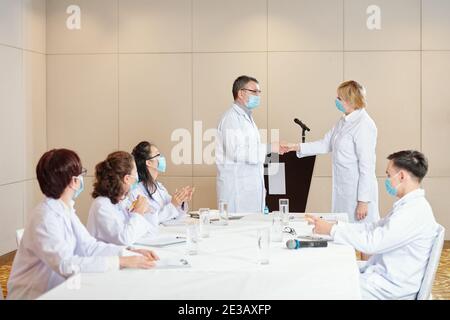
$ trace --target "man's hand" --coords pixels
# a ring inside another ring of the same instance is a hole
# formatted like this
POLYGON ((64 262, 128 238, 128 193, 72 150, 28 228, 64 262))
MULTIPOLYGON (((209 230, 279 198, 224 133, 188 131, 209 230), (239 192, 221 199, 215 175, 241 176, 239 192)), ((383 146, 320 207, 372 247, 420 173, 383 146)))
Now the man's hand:
POLYGON ((358 204, 356 210, 356 219, 360 221, 361 220, 365 219, 368 213, 368 204, 369 203, 365 202, 358 201, 358 204))
POLYGON ((330 235, 333 224, 323 220, 315 216, 306 214, 305 215, 306 220, 311 224, 315 224, 314 225, 313 233, 325 235, 330 235))
POLYGON ((271 151, 275 153, 279 153, 281 155, 292 151, 296 151, 296 144, 284 142, 283 141, 281 142, 273 142, 272 145, 272 149, 271 151))

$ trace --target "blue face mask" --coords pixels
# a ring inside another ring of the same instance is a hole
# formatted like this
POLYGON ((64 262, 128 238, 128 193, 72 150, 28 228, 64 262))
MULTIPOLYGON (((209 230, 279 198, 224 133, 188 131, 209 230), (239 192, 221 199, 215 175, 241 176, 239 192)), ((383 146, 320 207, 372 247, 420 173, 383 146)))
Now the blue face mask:
POLYGON ((130 192, 134 190, 138 187, 139 181, 138 175, 136 176, 135 177, 135 181, 130 187, 130 192))
POLYGON ((166 162, 166 158, 163 156, 161 154, 158 160, 158 165, 157 170, 160 172, 164 173, 166 170, 167 165, 166 162))
POLYGON ((84 181, 83 176, 80 175, 78 178, 80 181, 80 185, 79 189, 76 190, 73 196, 74 201, 83 191, 84 189, 84 181))
MULTIPOLYGON (((386 178, 385 182, 385 186, 386 190, 387 191, 389 195, 396 197, 398 192, 398 187, 400 184, 395 187, 393 186, 390 178, 386 178)), ((398 175, 398 173, 394 176, 394 177, 398 175)))
POLYGON ((260 96, 250 95, 246 107, 249 109, 253 109, 259 106, 260 104, 260 96))
POLYGON ((342 103, 342 101, 336 98, 335 103, 338 110, 344 113, 346 112, 346 111, 342 103))

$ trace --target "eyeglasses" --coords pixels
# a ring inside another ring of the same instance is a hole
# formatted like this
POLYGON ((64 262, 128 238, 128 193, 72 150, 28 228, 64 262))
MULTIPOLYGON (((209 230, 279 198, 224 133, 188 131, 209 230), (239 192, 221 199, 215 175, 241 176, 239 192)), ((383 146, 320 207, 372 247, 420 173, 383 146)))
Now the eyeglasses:
POLYGON ((159 153, 149 158, 148 160, 151 160, 160 156, 162 155, 159 153))
POLYGON ((294 236, 298 235, 297 234, 294 228, 288 227, 284 227, 283 232, 283 233, 287 233, 292 235, 294 236))
POLYGON ((82 176, 86 176, 87 172, 87 169, 83 168, 82 167, 82 171, 80 175, 82 176))
POLYGON ((255 90, 244 88, 240 90, 246 91, 249 91, 255 94, 261 94, 261 90, 255 90))

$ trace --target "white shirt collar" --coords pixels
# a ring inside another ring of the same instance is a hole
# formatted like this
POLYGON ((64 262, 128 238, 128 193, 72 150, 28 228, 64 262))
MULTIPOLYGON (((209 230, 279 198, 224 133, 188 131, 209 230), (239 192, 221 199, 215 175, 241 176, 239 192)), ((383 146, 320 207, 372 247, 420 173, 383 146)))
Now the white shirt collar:
POLYGON ((347 122, 352 122, 358 119, 361 114, 363 113, 364 109, 357 109, 359 110, 355 110, 351 113, 347 115, 344 115, 344 120, 347 122))
POLYGON ((239 106, 235 101, 233 104, 233 108, 240 114, 247 117, 250 121, 251 119, 252 113, 253 112, 244 107, 239 106))
POLYGON ((425 196, 425 190, 421 188, 419 188, 415 190, 410 192, 395 202, 393 206, 394 208, 416 198, 423 197, 425 196))

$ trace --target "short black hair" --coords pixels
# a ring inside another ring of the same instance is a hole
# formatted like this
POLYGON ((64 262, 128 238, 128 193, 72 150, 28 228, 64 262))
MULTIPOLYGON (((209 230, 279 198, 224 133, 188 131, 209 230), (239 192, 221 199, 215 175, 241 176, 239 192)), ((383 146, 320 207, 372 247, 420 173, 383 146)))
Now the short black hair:
POLYGON ((79 176, 82 172, 82 165, 79 156, 74 151, 66 149, 54 149, 45 153, 40 159, 37 165, 36 170, 37 179, 41 190, 45 196, 55 199, 59 199, 68 185, 69 185, 73 177, 79 176))
POLYGON ((243 75, 241 76, 240 76, 234 81, 232 91, 234 99, 237 99, 239 91, 243 89, 249 82, 251 82, 260 83, 254 78, 249 76, 243 75))
POLYGON ((406 170, 414 176, 421 182, 426 175, 428 170, 428 161, 424 155, 424 154, 418 151, 414 150, 407 150, 403 151, 395 152, 387 157, 388 160, 392 160, 395 167, 406 170))

